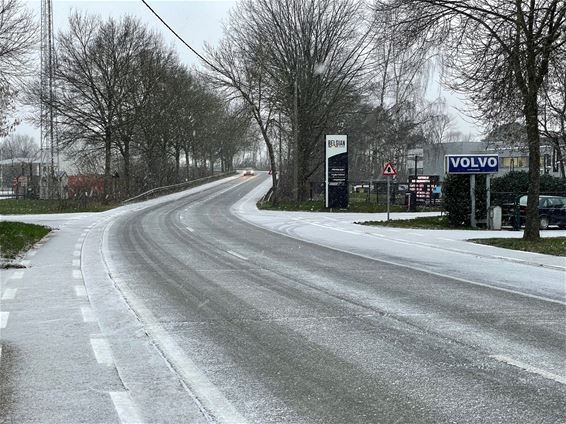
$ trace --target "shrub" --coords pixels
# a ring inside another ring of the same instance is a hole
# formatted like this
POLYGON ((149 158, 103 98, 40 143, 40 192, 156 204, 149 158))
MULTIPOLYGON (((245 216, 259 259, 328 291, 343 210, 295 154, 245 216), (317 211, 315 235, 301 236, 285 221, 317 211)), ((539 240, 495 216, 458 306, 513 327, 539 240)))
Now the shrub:
MULTIPOLYGON (((470 198, 470 179, 469 175, 448 175, 444 182, 442 187, 443 193, 443 204, 446 211, 448 221, 451 226, 470 226, 471 205, 470 198)), ((480 220, 486 218, 486 204, 485 175, 476 175, 476 189, 475 193, 476 205, 476 219, 480 220)))

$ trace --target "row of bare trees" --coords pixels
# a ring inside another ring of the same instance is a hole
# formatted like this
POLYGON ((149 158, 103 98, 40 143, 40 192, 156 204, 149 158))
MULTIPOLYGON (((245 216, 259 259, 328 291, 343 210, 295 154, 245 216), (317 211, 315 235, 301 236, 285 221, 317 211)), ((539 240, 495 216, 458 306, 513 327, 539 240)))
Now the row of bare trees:
POLYGON ((160 37, 135 18, 128 16, 118 19, 103 20, 99 17, 75 13, 70 16, 67 30, 56 36, 56 64, 53 70, 55 93, 51 99, 43 96, 40 89, 36 88, 32 97, 40 96, 42 104, 52 106, 56 117, 58 145, 74 162, 91 171, 103 170, 105 195, 115 194, 116 182, 112 180, 119 176, 120 195, 126 196, 155 187, 189 180, 214 171, 214 165, 221 162, 222 170, 232 170, 234 156, 249 143, 250 111, 236 102, 227 102, 200 77, 181 64, 174 51, 166 47, 160 37))

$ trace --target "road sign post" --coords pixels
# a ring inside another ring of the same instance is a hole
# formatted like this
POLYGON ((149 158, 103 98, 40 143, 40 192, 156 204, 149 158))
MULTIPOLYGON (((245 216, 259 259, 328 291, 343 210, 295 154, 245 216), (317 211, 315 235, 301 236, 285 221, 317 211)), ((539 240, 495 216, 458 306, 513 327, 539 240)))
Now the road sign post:
POLYGON ((498 172, 499 158, 498 154, 463 154, 459 155, 445 155, 445 168, 447 174, 461 174, 470 175, 470 195, 471 207, 470 224, 474 229, 477 225, 475 214, 476 210, 475 193, 476 180, 475 175, 480 174, 487 174, 486 187, 486 204, 488 205, 487 212, 487 222, 489 222, 490 190, 490 174, 494 174, 498 172))
POLYGON ((326 156, 325 195, 327 208, 348 208, 348 160, 347 135, 326 135, 326 156))
POLYGON ((395 168, 391 162, 388 162, 384 167, 382 175, 387 177, 387 221, 391 220, 390 219, 390 180, 392 176, 396 176, 397 172, 395 168))

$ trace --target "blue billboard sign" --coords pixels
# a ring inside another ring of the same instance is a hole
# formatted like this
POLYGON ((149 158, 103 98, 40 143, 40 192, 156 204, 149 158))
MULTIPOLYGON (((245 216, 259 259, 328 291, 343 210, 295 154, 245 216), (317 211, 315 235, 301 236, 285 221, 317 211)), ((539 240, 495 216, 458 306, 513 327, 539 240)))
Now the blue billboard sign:
POLYGON ((457 155, 445 155, 445 169, 447 174, 489 174, 498 172, 499 162, 499 158, 497 154, 461 154, 457 155))

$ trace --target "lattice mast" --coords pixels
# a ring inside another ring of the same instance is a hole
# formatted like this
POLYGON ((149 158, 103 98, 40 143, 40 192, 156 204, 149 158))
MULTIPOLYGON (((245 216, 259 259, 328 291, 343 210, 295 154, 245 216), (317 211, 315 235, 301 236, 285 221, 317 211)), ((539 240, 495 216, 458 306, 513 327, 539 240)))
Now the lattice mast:
POLYGON ((53 73, 55 64, 54 55, 53 18, 52 0, 41 0, 41 68, 40 73, 41 95, 42 99, 41 106, 41 153, 40 176, 40 197, 54 198, 57 194, 57 188, 55 182, 56 163, 55 162, 57 153, 54 130, 53 91, 53 73))

